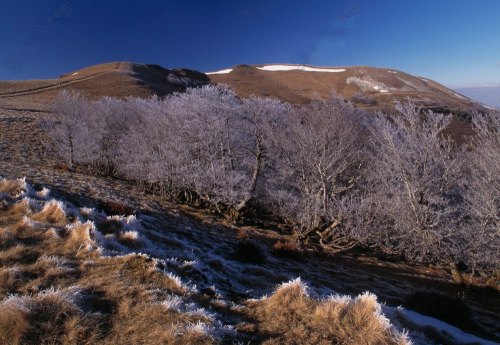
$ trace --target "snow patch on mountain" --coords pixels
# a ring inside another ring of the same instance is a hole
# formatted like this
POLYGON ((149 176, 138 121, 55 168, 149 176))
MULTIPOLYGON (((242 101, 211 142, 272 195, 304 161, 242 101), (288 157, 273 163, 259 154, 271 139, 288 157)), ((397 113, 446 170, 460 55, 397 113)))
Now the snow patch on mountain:
POLYGON ((368 77, 361 78, 357 77, 350 77, 348 78, 347 79, 347 84, 354 84, 356 85, 364 91, 375 91, 383 93, 385 93, 389 92, 390 88, 388 86, 381 82, 376 81, 368 77))
POLYGON ((233 71, 233 69, 226 69, 222 70, 213 72, 209 72, 205 73, 208 75, 215 74, 227 74, 233 71))
POLYGON ((310 72, 327 72, 334 73, 343 72, 347 71, 344 69, 340 69, 322 68, 312 67, 301 65, 268 65, 266 66, 258 67, 256 68, 261 70, 268 71, 283 71, 298 70, 310 72))

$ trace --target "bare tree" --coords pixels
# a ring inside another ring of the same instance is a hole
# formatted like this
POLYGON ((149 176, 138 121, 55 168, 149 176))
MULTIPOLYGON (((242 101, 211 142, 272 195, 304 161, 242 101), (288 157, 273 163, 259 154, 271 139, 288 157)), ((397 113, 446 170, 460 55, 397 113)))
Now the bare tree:
POLYGON ((450 140, 442 135, 443 130, 449 125, 452 117, 430 112, 424 112, 410 103, 397 106, 400 115, 389 118, 383 115, 374 116, 371 127, 371 148, 373 159, 367 177, 369 183, 365 203, 371 210, 377 221, 371 224, 372 235, 371 239, 378 245, 384 246, 415 260, 428 262, 455 263, 459 258, 454 257, 456 240, 461 236, 456 231, 462 217, 460 211, 461 149, 454 146, 450 140))
POLYGON ((270 165, 270 156, 272 155, 274 143, 277 127, 284 124, 291 109, 290 105, 284 103, 276 99, 257 97, 253 96, 246 99, 242 100, 242 115, 241 127, 239 133, 239 144, 241 161, 239 165, 242 170, 252 175, 245 188, 243 198, 236 207, 238 211, 246 208, 249 202, 259 197, 258 187, 263 188, 265 179, 270 165))
POLYGON ((56 98, 53 104, 54 116, 54 120, 51 126, 51 134, 53 142, 60 157, 66 161, 70 169, 74 169, 75 163, 82 158, 83 150, 89 144, 86 140, 92 135, 86 122, 88 111, 88 101, 81 95, 75 92, 63 90, 56 98))
POLYGON ((497 112, 486 115, 477 114, 472 118, 476 134, 469 148, 454 145, 443 133, 452 117, 421 110, 412 104, 398 105, 399 116, 367 115, 335 95, 327 100, 294 107, 276 100, 256 97, 240 100, 229 87, 210 85, 167 96, 163 99, 152 97, 148 99, 130 98, 123 100, 105 98, 91 102, 75 92, 63 91, 54 102, 55 117, 51 132, 58 151, 72 170, 76 164, 91 166, 94 172, 121 174, 162 195, 208 206, 237 219, 252 205, 262 205, 293 227, 296 240, 334 252, 346 250, 359 243, 388 249, 413 260, 454 265, 462 261, 472 269, 492 272, 499 267, 500 229, 500 155, 500 117, 497 112))
POLYGON ((470 266, 473 272, 479 269, 491 272, 500 270, 500 113, 492 112, 488 114, 474 114, 472 119, 476 134, 472 141, 472 148, 467 155, 467 169, 463 171, 467 187, 464 194, 465 205, 464 212, 467 216, 463 226, 462 232, 468 234, 468 238, 463 249, 465 259, 470 266))
POLYGON ((136 116, 134 124, 129 126, 119 142, 119 149, 118 170, 126 176, 133 179, 149 189, 156 186, 161 194, 165 196, 168 190, 173 190, 172 182, 174 173, 172 166, 176 166, 177 148, 173 135, 175 131, 170 125, 171 119, 166 111, 162 100, 154 97, 149 99, 131 98, 127 100, 128 111, 136 116))
POLYGON ((345 206, 344 199, 355 186, 361 176, 363 132, 361 112, 356 110, 352 105, 333 95, 329 100, 324 102, 318 101, 308 105, 298 107, 288 120, 288 129, 275 134, 279 140, 277 144, 281 152, 275 156, 275 163, 279 171, 279 177, 269 183, 274 185, 270 189, 269 200, 279 209, 280 215, 290 220, 296 229, 297 240, 308 242, 314 237, 323 248, 336 252, 351 248, 356 243, 349 236, 345 227, 348 210, 345 206))

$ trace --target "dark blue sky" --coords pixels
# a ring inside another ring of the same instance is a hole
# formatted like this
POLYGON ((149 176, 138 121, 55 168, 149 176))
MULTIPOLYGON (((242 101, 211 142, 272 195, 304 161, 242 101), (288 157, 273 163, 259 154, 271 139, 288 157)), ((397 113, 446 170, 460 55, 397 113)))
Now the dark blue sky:
POLYGON ((0 3, 0 79, 21 79, 54 77, 66 72, 93 64, 114 61, 130 61, 159 64, 168 68, 184 67, 207 71, 217 70, 237 64, 272 63, 303 63, 328 66, 363 65, 394 68, 433 79, 452 87, 500 84, 500 0, 471 1, 451 1, 327 0, 295 1, 291 0, 219 0, 140 1, 136 0, 5 0, 0 3))

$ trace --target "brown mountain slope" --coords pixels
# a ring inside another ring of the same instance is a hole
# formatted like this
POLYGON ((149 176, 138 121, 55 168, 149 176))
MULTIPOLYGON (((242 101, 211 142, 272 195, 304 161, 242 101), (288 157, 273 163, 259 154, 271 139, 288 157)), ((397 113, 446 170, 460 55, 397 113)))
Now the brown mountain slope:
POLYGON ((427 108, 443 108, 454 112, 475 110, 484 110, 481 105, 457 93, 434 81, 413 76, 404 72, 391 69, 368 67, 338 67, 328 68, 299 65, 240 65, 221 72, 209 73, 210 80, 214 83, 222 83, 230 85, 243 97, 253 94, 261 96, 269 96, 276 97, 291 103, 306 103, 312 99, 326 97, 333 89, 345 99, 349 99, 358 106, 378 110, 391 111, 396 101, 406 101, 408 97, 427 108))
MULTIPOLYGON (((79 91, 92 98, 104 96, 123 97, 130 96, 147 97, 153 94, 163 95, 176 91, 182 91, 187 87, 203 85, 209 83, 223 83, 232 86, 240 96, 245 97, 252 94, 269 97, 275 97, 295 104, 306 103, 315 98, 325 97, 333 90, 359 107, 375 111, 393 112, 396 102, 411 99, 428 109, 444 112, 451 112, 463 118, 473 110, 486 111, 483 106, 433 81, 391 69, 367 67, 342 67, 328 68, 293 65, 240 65, 230 69, 206 75, 197 71, 185 69, 166 69, 158 65, 138 64, 127 62, 114 62, 91 66, 62 75, 57 79, 18 81, 0 81, 0 108, 14 110, 26 110, 31 112, 50 111, 51 101, 61 89, 71 89, 79 91)), ((470 125, 456 117, 451 127, 452 133, 460 136, 470 134, 470 125)))
POLYGON ((175 69, 169 70, 157 65, 138 64, 127 62, 116 62, 90 66, 83 69, 65 74, 56 79, 20 81, 0 81, 0 100, 15 107, 21 102, 25 108, 36 109, 45 109, 45 105, 62 89, 71 89, 79 91, 92 98, 104 96, 123 97, 129 96, 146 97, 153 94, 164 95, 176 91, 182 91, 187 87, 207 84, 209 80, 203 73, 186 69, 175 69))
POLYGON ((471 128, 468 122, 463 120, 473 111, 487 111, 484 106, 434 81, 424 78, 413 76, 404 72, 392 69, 360 66, 352 67, 316 67, 312 66, 283 64, 284 65, 269 64, 271 65, 239 65, 222 71, 207 73, 212 83, 226 84, 234 88, 240 96, 245 97, 252 95, 278 98, 284 101, 297 104, 306 103, 313 99, 326 97, 330 92, 334 91, 357 106, 372 111, 382 111, 388 113, 394 113, 396 102, 405 102, 410 99, 424 108, 438 112, 452 113, 459 116, 455 116, 448 131, 456 138, 471 135, 471 128))

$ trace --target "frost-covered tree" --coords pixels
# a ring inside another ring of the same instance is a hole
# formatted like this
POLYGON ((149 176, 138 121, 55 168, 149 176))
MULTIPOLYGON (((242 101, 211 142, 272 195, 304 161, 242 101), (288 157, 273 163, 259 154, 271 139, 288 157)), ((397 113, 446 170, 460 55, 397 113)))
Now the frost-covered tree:
POLYGON ((241 126, 241 115, 241 103, 232 90, 223 86, 206 86, 201 88, 188 89, 185 93, 177 93, 166 98, 165 101, 168 111, 171 115, 171 126, 175 128, 174 139, 178 146, 179 158, 179 168, 186 169, 182 173, 185 178, 185 188, 194 192, 204 201, 217 207, 221 204, 233 205, 243 198, 246 175, 238 166, 239 152, 239 141, 241 126))
POLYGON ((170 126, 171 118, 166 111, 162 101, 156 97, 147 99, 133 98, 126 99, 129 113, 134 114, 135 118, 133 124, 129 126, 119 142, 118 165, 119 172, 145 186, 156 186, 162 195, 167 194, 167 190, 173 189, 172 182, 174 175, 174 168, 178 155, 177 151, 178 147, 175 143, 174 128, 170 126))
POLYGON ((88 100, 76 92, 64 90, 56 97, 53 103, 53 107, 54 119, 50 126, 50 133, 58 155, 65 160, 71 170, 74 168, 76 162, 81 161, 85 155, 85 151, 92 143, 87 140, 93 135, 87 122, 89 111, 89 107, 88 100))
POLYGON ((465 203, 464 212, 467 217, 463 225, 462 232, 469 235, 463 249, 467 262, 475 272, 476 268, 491 271, 500 270, 500 112, 492 112, 488 114, 475 114, 472 119, 475 131, 475 135, 472 140, 472 148, 467 154, 467 169, 463 171, 467 186, 464 195, 465 203))
POLYGON ((452 117, 430 112, 424 112, 410 103, 397 106, 399 114, 390 118, 384 115, 374 116, 371 126, 371 147, 372 163, 366 175, 369 183, 364 204, 376 221, 370 224, 371 239, 375 244, 387 247, 414 260, 429 262, 455 262, 461 258, 456 257, 461 235, 457 230, 461 221, 460 202, 461 162, 462 150, 454 145, 449 139, 443 136, 443 131, 450 123, 452 117))
MULTIPOLYGON (((119 169, 123 164, 123 159, 127 160, 129 158, 121 155, 121 147, 125 145, 129 134, 134 131, 139 122, 140 115, 145 107, 141 107, 142 103, 138 102, 138 99, 133 98, 129 98, 125 100, 108 97, 104 97, 97 101, 92 102, 91 106, 90 125, 98 149, 92 153, 92 167, 96 172, 107 175, 113 175, 120 172, 119 169)), ((153 96, 148 103, 154 104, 157 99, 153 96)))
POLYGON ((276 99, 257 97, 253 96, 246 99, 242 100, 242 121, 240 121, 242 126, 239 135, 239 143, 241 154, 241 167, 251 177, 244 189, 244 194, 243 198, 237 206, 237 209, 244 209, 251 200, 257 200, 263 196, 262 191, 266 178, 272 178, 270 173, 272 157, 276 151, 276 138, 285 134, 281 131, 286 124, 290 116, 291 106, 276 99))
POLYGON ((92 168, 94 172, 122 175, 163 196, 206 206, 237 219, 257 205, 266 208, 293 228, 296 240, 337 252, 351 248, 358 243, 385 248, 419 261, 441 263, 465 262, 473 270, 498 270, 500 241, 499 228, 500 163, 499 114, 475 115, 473 121, 476 134, 469 148, 455 144, 442 134, 452 117, 421 110, 412 104, 398 105, 398 116, 368 115, 335 95, 326 100, 299 106, 292 106, 273 99, 254 97, 240 99, 229 87, 209 85, 164 97, 87 100, 78 93, 63 91, 54 102, 54 119, 51 133, 59 153, 72 169, 78 163, 92 168))
POLYGON ((279 214, 293 224, 296 230, 297 240, 308 242, 314 238, 324 248, 333 251, 340 251, 351 248, 355 243, 350 236, 346 227, 351 210, 346 201, 361 177, 363 141, 363 114, 341 98, 333 96, 326 101, 317 101, 305 106, 297 107, 288 120, 287 126, 275 134, 278 149, 273 160, 279 175, 268 182, 269 190, 268 198, 272 206, 279 210, 279 214))

